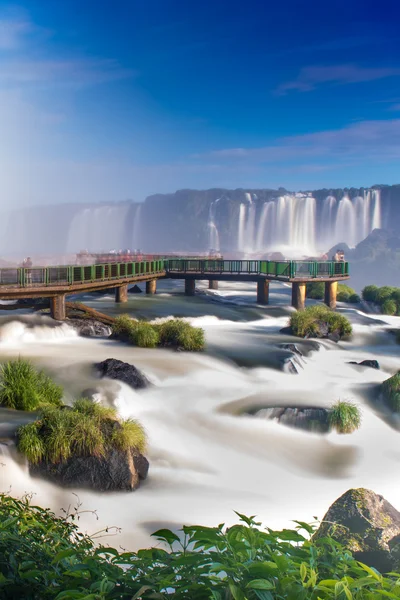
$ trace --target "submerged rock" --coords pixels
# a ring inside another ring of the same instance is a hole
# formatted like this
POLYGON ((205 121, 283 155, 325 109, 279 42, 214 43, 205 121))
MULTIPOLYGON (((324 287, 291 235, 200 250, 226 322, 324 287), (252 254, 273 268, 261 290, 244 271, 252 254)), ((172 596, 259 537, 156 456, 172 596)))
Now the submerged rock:
POLYGON ((141 481, 147 478, 149 466, 147 459, 141 454, 133 450, 123 451, 112 449, 103 457, 72 457, 65 461, 56 464, 43 461, 35 465, 30 464, 29 471, 32 476, 41 477, 53 483, 66 487, 90 488, 100 491, 114 491, 119 490, 132 491, 138 488, 141 481))
POLYGON ((377 360, 367 359, 358 363, 355 361, 351 361, 347 364, 353 364, 372 368, 377 369, 379 370, 380 368, 379 362, 377 360))
POLYGON ((397 569, 400 565, 400 513, 386 500, 372 491, 362 488, 349 490, 333 503, 324 517, 321 524, 314 537, 319 538, 329 536, 343 544, 350 550, 356 559, 369 565, 384 573, 397 569))
POLYGON ((110 337, 112 333, 112 328, 108 325, 94 319, 84 319, 74 318, 67 321, 69 325, 78 331, 79 335, 86 337, 110 337))
POLYGON ((252 414, 258 418, 262 418, 276 421, 281 424, 291 427, 314 432, 325 433, 329 432, 329 410, 321 407, 298 407, 288 406, 284 407, 269 407, 261 409, 252 414))
POLYGON ((281 343, 283 344, 279 344, 279 347, 283 349, 287 350, 302 357, 303 355, 303 353, 298 348, 296 345, 297 344, 289 343, 281 343))
POLYGON ((143 293, 141 288, 136 284, 133 287, 128 290, 128 293, 135 294, 143 293))
POLYGON ((106 377, 112 379, 121 381, 127 384, 134 389, 140 389, 148 387, 151 384, 144 374, 134 366, 116 359, 110 358, 102 362, 94 365, 96 370, 99 372, 101 377, 106 377))

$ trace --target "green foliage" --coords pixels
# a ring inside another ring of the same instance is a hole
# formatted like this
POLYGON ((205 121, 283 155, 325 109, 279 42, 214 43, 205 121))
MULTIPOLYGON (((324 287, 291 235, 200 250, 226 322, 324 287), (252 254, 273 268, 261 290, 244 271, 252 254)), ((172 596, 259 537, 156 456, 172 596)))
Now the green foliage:
POLYGON ((306 284, 306 296, 307 298, 320 300, 324 298, 324 294, 325 286, 324 282, 311 282, 306 284))
POLYGON ((192 326, 187 322, 181 319, 174 319, 166 321, 161 324, 153 324, 143 321, 135 321, 125 314, 116 319, 113 328, 113 333, 116 337, 129 342, 139 347, 148 348, 154 348, 159 346, 180 348, 187 351, 196 351, 204 349, 205 345, 204 331, 200 328, 196 328, 192 326))
POLYGON ((374 285, 369 285, 365 287, 364 287, 362 291, 362 299, 365 301, 372 302, 376 302, 377 296, 379 290, 378 286, 374 285))
POLYGON ((329 333, 339 332, 340 337, 346 337, 351 335, 352 331, 352 327, 348 319, 339 313, 333 311, 326 306, 322 305, 308 307, 303 311, 294 312, 291 316, 289 323, 292 330, 293 334, 299 337, 311 337, 318 334, 321 321, 328 324, 329 333))
POLYGON ((156 348, 159 344, 159 334, 155 327, 149 323, 145 322, 138 322, 134 328, 129 336, 129 341, 135 345, 139 347, 146 348, 156 348))
POLYGON ((204 331, 200 328, 194 327, 181 319, 175 319, 166 321, 160 325, 158 325, 160 338, 160 344, 164 346, 169 346, 178 347, 190 351, 200 350, 204 349, 205 344, 204 331))
POLYGON ((350 303, 359 303, 361 300, 360 296, 356 293, 354 293, 349 296, 348 301, 350 303))
POLYGON ((386 403, 392 411, 396 412, 400 412, 400 371, 382 383, 382 391, 384 399, 386 403))
POLYGON ((30 463, 35 464, 43 460, 52 463, 56 463, 67 460, 72 456, 105 456, 108 450, 112 448, 117 448, 122 450, 135 449, 142 453, 146 446, 146 437, 143 429, 140 424, 132 420, 122 421, 117 421, 115 409, 102 406, 84 399, 75 400, 73 407, 45 407, 41 411, 39 420, 34 423, 20 427, 18 431, 18 449, 26 456, 30 463))
POLYGON ((121 423, 121 427, 115 427, 112 434, 112 441, 114 446, 121 450, 127 450, 133 447, 137 449, 141 453, 145 452, 147 443, 145 431, 142 426, 138 421, 131 419, 127 419, 121 423))
POLYGON ((329 413, 328 420, 330 428, 336 429, 337 433, 347 434, 352 433, 360 427, 361 421, 361 414, 359 409, 355 404, 344 401, 339 401, 333 405, 329 413))
POLYGON ((376 303, 380 305, 384 305, 382 304, 387 300, 391 299, 392 295, 396 290, 396 288, 389 286, 384 286, 379 288, 376 298, 376 303))
POLYGON ((381 307, 382 313, 386 315, 396 315, 397 311, 397 307, 396 303, 393 299, 389 298, 384 301, 381 307))
POLYGON ((60 406, 64 390, 42 371, 38 371, 29 361, 18 359, 0 365, 0 405, 8 408, 20 410, 31 411, 38 409, 42 405, 51 405, 60 406))
POLYGON ((109 547, 96 547, 93 540, 79 533, 77 527, 67 519, 56 518, 50 511, 30 505, 28 499, 16 500, 4 494, 0 496, 0 597, 4 600, 23 598, 27 600, 148 600, 366 600, 385 598, 399 598, 400 574, 392 573, 384 576, 368 566, 356 561, 348 550, 328 536, 318 539, 311 538, 316 527, 298 521, 295 528, 280 531, 262 530, 253 518, 238 514, 240 522, 228 529, 223 525, 214 528, 199 526, 184 527, 179 535, 167 529, 156 531, 157 547, 135 552, 121 552, 109 547))
POLYGON ((359 301, 359 297, 356 293, 354 289, 349 286, 345 284, 339 283, 338 285, 338 289, 337 300, 343 302, 357 302, 359 301), (356 297, 357 299, 354 298, 356 297))

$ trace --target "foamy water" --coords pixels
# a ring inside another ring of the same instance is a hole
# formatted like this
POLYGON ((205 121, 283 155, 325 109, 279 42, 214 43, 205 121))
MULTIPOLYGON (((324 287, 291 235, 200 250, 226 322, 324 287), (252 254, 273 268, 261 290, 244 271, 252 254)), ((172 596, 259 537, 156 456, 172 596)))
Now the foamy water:
MULTIPOLYGON (((278 332, 286 325, 289 313, 287 287, 275 286, 272 292, 281 308, 260 309, 255 303, 253 286, 220 286, 218 303, 214 302, 215 293, 205 292, 204 296, 194 299, 177 296, 169 289, 155 298, 133 297, 125 309, 136 315, 148 301, 148 318, 164 318, 176 314, 205 329, 208 348, 207 353, 191 354, 161 350, 142 350, 107 340, 79 338, 66 324, 56 328, 50 320, 24 317, 24 322, 9 322, 0 329, 0 357, 23 355, 48 370, 66 387, 66 402, 89 387, 99 388, 103 402, 113 402, 122 417, 134 416, 144 424, 149 438, 150 473, 147 481, 136 492, 99 494, 81 490, 65 490, 29 476, 25 462, 16 456, 9 446, 2 446, 1 486, 18 496, 26 492, 35 492, 35 502, 57 511, 75 501, 72 492, 78 493, 84 509, 96 509, 100 521, 90 514, 81 515, 80 526, 91 533, 107 525, 122 527, 122 533, 110 543, 132 549, 150 544, 149 534, 161 526, 179 527, 189 523, 215 524, 236 521, 235 511, 257 515, 263 522, 273 527, 289 526, 292 519, 312 520, 314 515, 322 517, 328 506, 348 488, 364 486, 376 490, 400 509, 400 493, 396 477, 400 462, 399 433, 375 413, 369 402, 371 390, 398 369, 400 351, 388 329, 400 326, 400 318, 383 316, 380 321, 354 310, 348 313, 355 327, 352 342, 322 342, 317 352, 308 341, 297 343, 305 355, 298 364, 298 376, 284 371, 283 361, 287 355, 277 344, 296 340, 278 332), (360 430, 349 436, 323 435, 294 430, 270 421, 238 414, 247 408, 288 404, 327 406, 339 399, 350 399, 361 407, 363 420, 360 430), (126 361, 142 369, 154 385, 145 390, 135 391, 124 384, 95 378, 90 365, 110 357, 126 361), (376 357, 382 370, 366 369, 347 364, 351 360, 359 361, 376 357), (244 305, 230 305, 234 296, 244 305)), ((110 296, 92 302, 102 310, 114 310, 110 296)))

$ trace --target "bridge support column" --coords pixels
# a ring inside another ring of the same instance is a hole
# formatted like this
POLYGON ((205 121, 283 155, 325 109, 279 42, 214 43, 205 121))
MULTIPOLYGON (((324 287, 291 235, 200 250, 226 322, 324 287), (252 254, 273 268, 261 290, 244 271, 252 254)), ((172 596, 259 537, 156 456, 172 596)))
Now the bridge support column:
POLYGON ((128 285, 126 284, 115 289, 115 301, 118 303, 124 303, 128 302, 128 285))
POLYGON ((267 305, 269 302, 269 281, 265 279, 264 279, 257 281, 257 303, 263 305, 267 305))
POLYGON ((66 319, 65 295, 61 294, 50 298, 50 314, 53 319, 62 321, 66 319))
POLYGON ((185 295, 190 296, 194 296, 195 294, 195 279, 185 279, 185 295))
POLYGON ((146 294, 155 294, 156 292, 157 282, 158 281, 154 279, 146 282, 146 294))
POLYGON ((336 309, 336 303, 338 283, 337 281, 329 281, 325 282, 325 290, 324 301, 327 306, 332 309, 336 309))
POLYGON ((218 281, 216 280, 209 280, 209 289, 214 290, 218 290, 218 281))
POLYGON ((292 282, 292 306, 298 310, 304 310, 305 306, 306 288, 306 283, 298 282, 292 282))

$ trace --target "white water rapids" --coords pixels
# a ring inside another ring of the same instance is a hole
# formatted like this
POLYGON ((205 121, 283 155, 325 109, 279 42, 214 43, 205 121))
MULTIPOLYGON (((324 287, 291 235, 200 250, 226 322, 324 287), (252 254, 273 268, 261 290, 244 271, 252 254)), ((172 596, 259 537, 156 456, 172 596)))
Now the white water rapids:
MULTIPOLYGON (((383 495, 400 509, 400 489, 396 482, 400 462, 399 433, 378 416, 367 401, 370 390, 399 369, 400 349, 387 329, 400 325, 400 317, 382 317, 382 322, 354 310, 347 312, 354 326, 353 340, 337 344, 325 340, 318 351, 312 351, 312 342, 296 342, 305 354, 297 376, 286 371, 281 362, 288 356, 276 344, 296 341, 278 331, 287 324, 290 287, 278 284, 271 284, 271 306, 265 309, 255 305, 255 284, 220 284, 220 292, 208 292, 190 299, 176 293, 182 286, 166 288, 154 297, 132 295, 126 307, 117 306, 106 296, 91 301, 91 305, 108 312, 126 311, 151 318, 179 315, 204 328, 208 347, 206 353, 191 354, 161 350, 142 350, 107 340, 79 338, 67 325, 55 328, 51 321, 30 316, 7 316, 0 330, 0 358, 24 356, 46 369, 65 386, 67 403, 89 387, 102 389, 104 397, 115 403, 122 417, 133 416, 143 423, 148 434, 150 470, 148 479, 138 491, 101 494, 84 490, 66 490, 29 476, 26 464, 11 445, 0 444, 0 487, 16 496, 33 491, 35 504, 51 507, 57 513, 75 502, 74 491, 78 494, 84 510, 97 510, 99 521, 90 513, 83 514, 79 522, 80 528, 91 533, 107 526, 120 526, 123 531, 114 538, 105 538, 103 542, 133 550, 150 544, 150 532, 162 526, 179 527, 183 524, 213 525, 237 521, 233 511, 254 515, 271 527, 289 526, 292 519, 311 521, 314 515, 320 518, 335 499, 350 487, 367 487, 383 495), (291 404, 327 406, 339 399, 349 399, 360 405, 363 418, 360 430, 351 435, 323 435, 294 430, 274 422, 237 414, 245 407, 291 404), (120 382, 96 379, 90 365, 110 357, 126 361, 142 369, 154 385, 145 390, 135 391, 120 382), (361 368, 346 363, 352 360, 360 361, 367 358, 379 359, 381 369, 361 368)), ((14 414, 0 417, 0 442, 9 421, 25 422, 26 415, 14 414)))

